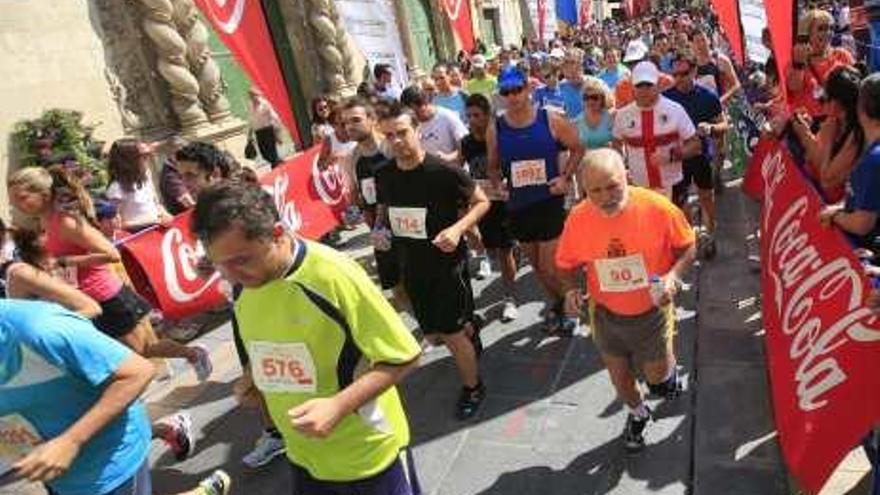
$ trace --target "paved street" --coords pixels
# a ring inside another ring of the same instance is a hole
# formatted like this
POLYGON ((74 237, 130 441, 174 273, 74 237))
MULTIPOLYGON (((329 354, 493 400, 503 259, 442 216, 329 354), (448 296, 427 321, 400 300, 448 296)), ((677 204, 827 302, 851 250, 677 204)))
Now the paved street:
MULTIPOLYGON (((545 336, 538 327, 540 303, 535 278, 524 268, 521 280, 527 296, 518 321, 503 326, 498 320, 500 282, 496 279, 476 283, 480 309, 491 322, 483 332, 486 349, 480 366, 490 396, 475 420, 464 423, 452 419, 452 406, 460 385, 451 359, 443 349, 427 349, 421 368, 406 380, 402 388, 412 425, 414 454, 425 493, 438 495, 597 494, 636 494, 765 495, 787 493, 787 479, 781 466, 771 420, 764 363, 756 265, 750 266, 745 204, 736 188, 721 196, 719 215, 722 228, 717 259, 692 271, 691 287, 680 301, 685 309, 677 344, 689 391, 675 403, 652 403, 658 420, 648 427, 648 447, 641 455, 626 456, 619 438, 627 412, 617 400, 588 335, 565 339, 545 336)), ((208 383, 199 385, 183 367, 171 380, 152 386, 147 397, 154 415, 162 416, 184 407, 192 413, 200 436, 196 454, 184 463, 175 463, 162 444, 156 442, 151 457, 156 495, 173 494, 190 487, 215 468, 225 468, 234 478, 233 494, 291 494, 283 459, 258 472, 246 472, 239 459, 249 450, 261 429, 258 415, 236 408, 229 388, 239 372, 227 324, 197 339, 210 347, 218 370, 208 383)), ((347 243, 346 250, 357 254, 366 251, 366 236, 358 234, 347 243)), ((0 493, 29 493, 20 486, 0 488, 0 493)))

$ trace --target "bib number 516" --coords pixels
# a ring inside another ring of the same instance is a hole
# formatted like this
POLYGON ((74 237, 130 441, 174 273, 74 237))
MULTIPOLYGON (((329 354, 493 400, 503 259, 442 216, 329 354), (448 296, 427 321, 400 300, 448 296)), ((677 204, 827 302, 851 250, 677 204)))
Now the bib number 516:
POLYGON ((308 375, 301 363, 295 360, 287 360, 272 358, 264 358, 261 363, 263 374, 267 379, 290 379, 296 383, 302 385, 310 385, 314 382, 308 375))

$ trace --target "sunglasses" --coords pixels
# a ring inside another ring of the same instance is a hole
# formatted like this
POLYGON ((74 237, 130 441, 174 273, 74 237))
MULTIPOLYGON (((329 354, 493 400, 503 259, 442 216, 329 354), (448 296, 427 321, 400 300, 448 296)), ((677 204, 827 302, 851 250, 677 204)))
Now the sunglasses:
POLYGON ((521 93, 524 89, 523 85, 518 87, 508 88, 499 90, 499 94, 502 96, 507 96, 521 93))
POLYGON ((587 101, 601 101, 603 98, 603 96, 599 94, 586 94, 583 99, 587 101))
POLYGON ((643 82, 636 84, 635 87, 641 89, 648 89, 654 87, 654 84, 649 82, 643 82))

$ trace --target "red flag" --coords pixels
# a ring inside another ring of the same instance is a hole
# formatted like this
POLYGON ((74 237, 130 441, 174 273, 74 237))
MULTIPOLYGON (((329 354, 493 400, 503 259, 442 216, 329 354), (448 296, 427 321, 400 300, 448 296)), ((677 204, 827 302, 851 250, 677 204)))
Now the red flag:
POLYGON ((773 0, 764 2, 767 15, 767 25, 770 31, 773 50, 776 60, 776 64, 778 69, 780 89, 787 98, 787 89, 785 77, 785 71, 791 59, 791 52, 793 45, 793 21, 792 16, 794 0, 773 0))
POLYGON ((790 471, 808 493, 818 493, 834 469, 871 429, 880 415, 880 394, 872 393, 880 388, 880 376, 875 369, 880 351, 880 319, 866 304, 872 286, 849 243, 838 229, 821 226, 818 214, 824 204, 779 141, 764 142, 750 165, 750 172, 758 178, 762 192, 761 245, 763 322, 765 331, 775 420, 785 461, 790 471))
POLYGON ((712 4, 719 19, 720 25, 723 31, 731 45, 736 60, 740 65, 744 64, 744 54, 742 34, 738 9, 737 0, 712 0, 712 4))
POLYGON ((230 50, 256 87, 262 92, 273 107, 297 144, 302 144, 292 111, 289 96, 268 29, 260 0, 194 0, 211 23, 220 39, 230 50))
POLYGON ((463 49, 469 53, 475 48, 475 42, 471 17, 469 0, 441 0, 443 9, 449 20, 454 33, 460 42, 463 49))
POLYGON ((579 24, 582 26, 589 24, 592 20, 592 0, 580 0, 579 24))
POLYGON ((537 0, 537 14, 538 30, 539 40, 542 45, 545 41, 545 30, 544 30, 546 14, 546 0, 537 0))
POLYGON ((623 0, 622 4, 627 18, 633 18, 635 14, 635 6, 634 4, 635 0, 623 0))
MULTIPOLYGON (((121 241, 120 249, 126 268, 138 292, 145 297, 170 320, 187 317, 221 305, 226 299, 225 290, 217 272, 206 280, 196 274, 196 264, 205 251, 189 229, 190 211, 176 216, 170 226, 141 232, 121 241)), ((290 159, 259 179, 263 188, 272 195, 282 221, 287 228, 305 238, 318 239, 337 224, 339 213, 346 206, 343 182, 334 168, 320 169, 317 164, 320 151, 319 145, 290 159)))

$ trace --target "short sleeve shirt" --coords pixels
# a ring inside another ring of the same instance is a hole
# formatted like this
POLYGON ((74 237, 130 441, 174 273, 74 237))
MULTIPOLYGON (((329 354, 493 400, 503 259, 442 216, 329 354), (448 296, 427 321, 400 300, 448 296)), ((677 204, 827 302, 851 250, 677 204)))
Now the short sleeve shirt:
POLYGON ((467 96, 463 91, 453 89, 453 90, 450 94, 446 95, 439 93, 435 94, 433 98, 432 103, 436 105, 453 111, 463 122, 466 117, 465 113, 467 96))
POLYGON ((429 121, 419 123, 420 140, 426 152, 434 154, 446 154, 454 152, 458 149, 458 144, 462 138, 468 134, 468 130, 457 113, 443 107, 435 106, 435 113, 429 121))
POLYGON ((572 120, 583 112, 583 92, 584 82, 575 83, 571 81, 564 80, 559 85, 559 89, 563 99, 566 118, 572 120))
POLYGON ((568 271, 582 268, 586 271, 588 291, 595 302, 616 314, 630 316, 642 314, 650 310, 653 306, 649 290, 649 278, 654 275, 665 275, 676 261, 675 250, 690 247, 695 241, 694 233, 681 210, 663 196, 652 191, 638 187, 630 187, 628 203, 619 215, 607 217, 591 201, 583 201, 573 209, 567 219, 557 248, 556 261, 558 267, 568 271))
POLYGON ((352 481, 374 476, 389 466, 410 440, 406 416, 396 388, 391 386, 376 398, 342 419, 329 436, 318 440, 304 436, 291 425, 287 411, 311 399, 331 397, 354 382, 368 367, 379 363, 402 364, 410 362, 420 355, 420 347, 395 311, 356 261, 318 243, 297 240, 293 264, 287 275, 257 288, 245 288, 233 306, 255 384, 265 398, 269 413, 283 438, 288 459, 307 470, 314 478, 329 481, 352 481))
POLYGON ((682 106, 661 95, 654 107, 649 109, 642 109, 634 102, 621 109, 615 117, 612 132, 615 138, 624 142, 626 146, 626 162, 635 184, 653 189, 668 189, 682 180, 682 163, 671 159, 672 149, 681 147, 682 143, 695 135, 696 129, 682 106))
POLYGON ((134 185, 131 191, 125 191, 119 182, 111 182, 105 193, 108 199, 119 203, 119 213, 124 224, 131 225, 144 225, 158 222, 159 215, 158 200, 149 172, 141 185, 134 185))
MULTIPOLYGON (((674 87, 664 92, 664 96, 681 105, 686 111, 695 127, 702 123, 712 123, 722 114, 721 100, 710 90, 695 84, 693 90, 688 93, 683 93, 674 87)), ((711 146, 712 140, 708 137, 702 138, 703 150, 702 155, 683 161, 687 165, 703 165, 709 163, 712 157, 711 146)))
MULTIPOLYGON (((35 445, 57 437, 82 417, 99 399, 111 378, 122 363, 133 354, 121 344, 99 332, 90 321, 55 304, 37 301, 0 300, 0 474, 16 458, 27 452, 35 445)), ((85 444, 67 472, 49 484, 54 491, 67 495, 92 495, 109 492, 130 478, 146 460, 150 442, 150 426, 143 403, 135 401, 85 444)))
MULTIPOLYGON (((846 207, 848 211, 868 211, 880 215, 880 140, 871 145, 851 173, 847 189, 846 207)), ((860 246, 868 247, 876 237, 880 235, 879 220, 872 230, 867 236, 861 237, 850 235, 851 241, 860 246)))
POLYGON ((468 80, 465 84, 465 91, 469 94, 481 94, 490 99, 495 90, 497 85, 497 79, 492 76, 487 76, 486 78, 480 79, 473 78, 468 80))

